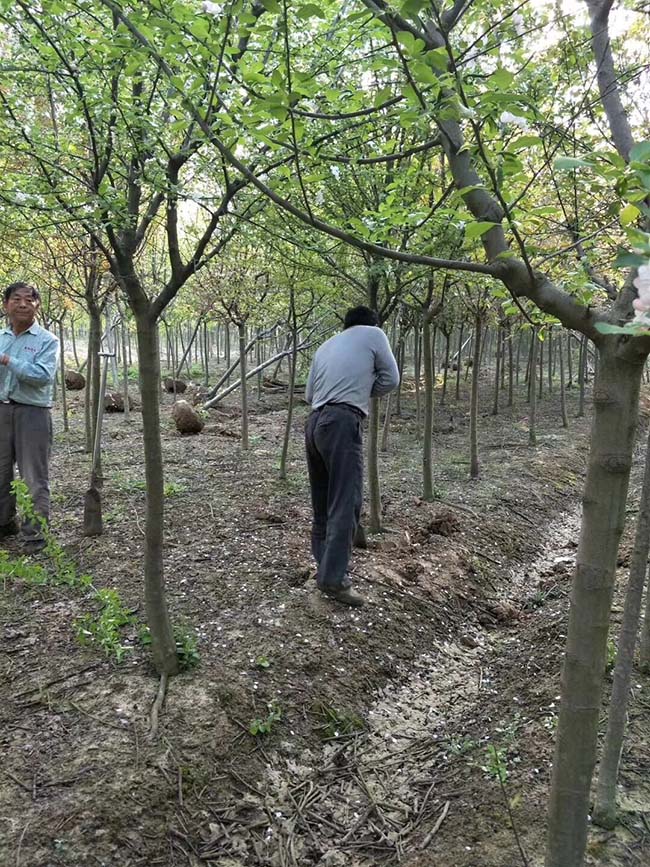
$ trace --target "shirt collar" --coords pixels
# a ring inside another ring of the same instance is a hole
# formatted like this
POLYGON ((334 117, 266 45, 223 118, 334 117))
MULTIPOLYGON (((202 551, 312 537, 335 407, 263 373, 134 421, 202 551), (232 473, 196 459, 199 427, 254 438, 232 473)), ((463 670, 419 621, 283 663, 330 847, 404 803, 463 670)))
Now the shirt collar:
MULTIPOLYGON (((36 321, 22 333, 29 333, 33 335, 36 335, 40 327, 36 321)), ((11 326, 7 324, 0 333, 15 336, 11 326)))

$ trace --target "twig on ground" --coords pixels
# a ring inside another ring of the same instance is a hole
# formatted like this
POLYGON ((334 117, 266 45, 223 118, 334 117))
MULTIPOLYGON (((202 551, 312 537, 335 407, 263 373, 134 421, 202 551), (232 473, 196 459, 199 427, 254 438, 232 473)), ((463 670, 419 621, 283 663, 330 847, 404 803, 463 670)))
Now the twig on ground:
POLYGON ((16 867, 20 867, 21 859, 21 853, 23 841, 28 828, 31 822, 31 819, 27 821, 27 822, 21 834, 18 844, 16 858, 16 867))
POLYGON ((3 768, 4 773, 8 777, 19 786, 31 794, 32 792, 32 787, 24 783, 9 771, 3 768))
POLYGON ((446 801, 444 806, 435 824, 431 830, 426 836, 420 845, 420 849, 423 850, 428 847, 429 844, 442 825, 448 813, 450 805, 450 801, 446 801))

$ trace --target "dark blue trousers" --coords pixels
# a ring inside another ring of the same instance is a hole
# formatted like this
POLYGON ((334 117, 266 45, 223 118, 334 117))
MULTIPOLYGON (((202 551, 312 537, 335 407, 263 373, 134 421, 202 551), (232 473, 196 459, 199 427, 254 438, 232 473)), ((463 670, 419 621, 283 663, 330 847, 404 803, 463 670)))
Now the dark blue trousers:
POLYGON ((306 451, 313 511, 312 538, 312 553, 318 564, 317 583, 320 588, 345 588, 351 584, 347 572, 353 539, 360 517, 363 490, 362 415, 343 404, 328 404, 312 412, 307 420, 305 429, 306 451))

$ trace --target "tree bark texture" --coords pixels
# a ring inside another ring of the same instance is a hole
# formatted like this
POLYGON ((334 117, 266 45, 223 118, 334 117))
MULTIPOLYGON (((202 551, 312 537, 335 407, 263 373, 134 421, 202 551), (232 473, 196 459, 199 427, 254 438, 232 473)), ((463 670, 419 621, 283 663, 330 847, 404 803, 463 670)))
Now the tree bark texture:
POLYGON ((607 638, 618 547, 624 524, 627 493, 637 422, 639 390, 643 360, 629 361, 616 356, 617 340, 607 339, 602 344, 599 376, 594 388, 594 410, 590 456, 583 499, 583 513, 576 571, 572 589, 566 649, 562 675, 561 700, 549 810, 546 867, 580 867, 586 844, 590 786, 596 757, 598 723, 606 658, 607 638))
POLYGON ((480 314, 475 317, 472 375, 470 401, 470 422, 469 426, 470 438, 470 478, 477 478, 479 474, 478 435, 478 420, 479 386, 482 333, 482 318, 480 314))
POLYGON ((378 450, 380 407, 380 398, 371 398, 368 432, 367 457, 369 508, 369 518, 368 525, 371 533, 378 533, 382 531, 381 501, 380 485, 378 465, 378 450))
POLYGON ((614 828, 617 819, 616 787, 623 744, 635 649, 642 603, 643 591, 646 580, 648 556, 650 549, 650 438, 649 434, 646 450, 644 475, 638 513, 634 545, 630 565, 622 622, 617 645, 617 651, 606 733, 600 761, 594 815, 594 822, 607 828, 614 828))
POLYGON ((172 627, 166 602, 162 552, 163 540, 164 496, 163 464, 160 431, 160 365, 157 322, 152 322, 148 313, 136 314, 139 366, 139 378, 141 397, 145 464, 146 503, 145 554, 144 560, 145 602, 148 625, 151 633, 153 662, 158 673, 172 675, 178 672, 178 661, 172 627))

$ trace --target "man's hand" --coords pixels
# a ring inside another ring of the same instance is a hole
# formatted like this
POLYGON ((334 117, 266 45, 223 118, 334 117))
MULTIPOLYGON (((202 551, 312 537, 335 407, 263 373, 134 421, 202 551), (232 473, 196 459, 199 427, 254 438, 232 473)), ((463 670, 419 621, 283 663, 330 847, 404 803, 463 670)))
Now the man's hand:
POLYGON ((6 354, 0 354, 0 364, 7 366, 10 360, 10 356, 6 354))

